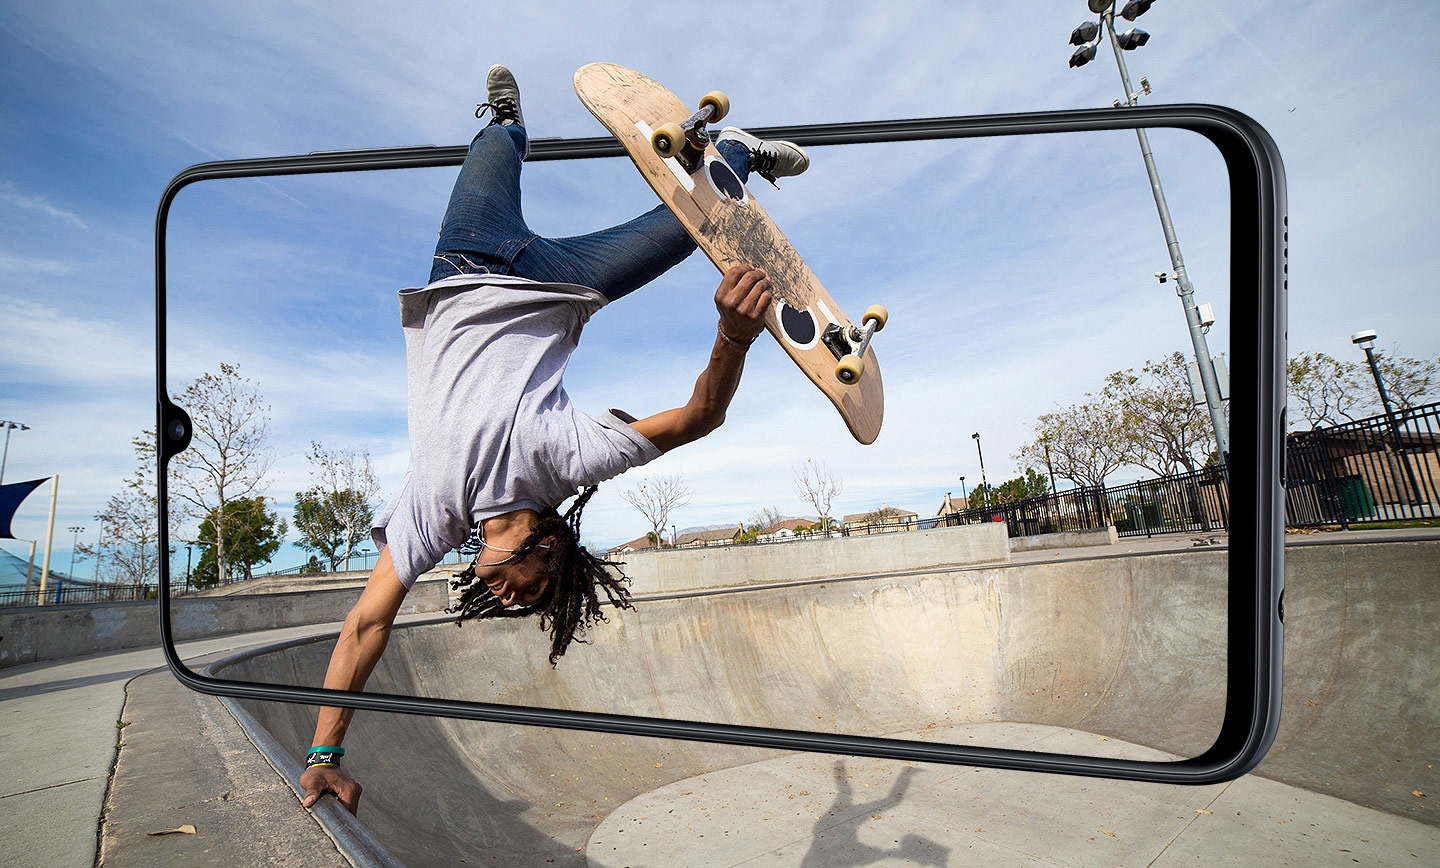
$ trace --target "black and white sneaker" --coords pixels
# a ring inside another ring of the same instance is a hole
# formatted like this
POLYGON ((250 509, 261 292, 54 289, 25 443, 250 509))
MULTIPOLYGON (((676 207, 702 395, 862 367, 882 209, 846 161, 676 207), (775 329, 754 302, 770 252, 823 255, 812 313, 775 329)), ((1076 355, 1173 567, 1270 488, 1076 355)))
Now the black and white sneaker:
POLYGON ((490 68, 487 74, 487 102, 476 107, 476 118, 482 118, 487 110, 492 114, 491 124, 525 126, 520 104, 520 91, 513 75, 504 65, 496 64, 490 68))
POLYGON ((805 151, 792 142, 763 140, 741 129, 734 127, 724 127, 715 141, 736 141, 742 144, 750 154, 751 170, 774 184, 777 178, 796 176, 808 170, 809 158, 805 151))

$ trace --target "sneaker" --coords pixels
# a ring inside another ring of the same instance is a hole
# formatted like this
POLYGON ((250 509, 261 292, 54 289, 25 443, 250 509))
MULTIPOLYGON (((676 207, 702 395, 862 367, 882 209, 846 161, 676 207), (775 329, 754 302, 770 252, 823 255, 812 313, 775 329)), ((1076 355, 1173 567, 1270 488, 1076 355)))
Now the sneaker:
MULTIPOLYGON (((491 124, 525 126, 519 100, 520 96, 519 88, 512 73, 504 65, 496 64, 491 67, 487 74, 487 102, 476 107, 476 117, 481 119, 488 108, 492 116, 491 124)), ((529 147, 527 139, 522 159, 528 155, 529 147)))
POLYGON ((490 68, 487 74, 487 105, 491 109, 495 123, 525 125, 520 106, 520 93, 518 85, 512 73, 504 65, 496 64, 490 68))
POLYGON ((717 139, 717 143, 721 141, 737 141, 749 151, 751 169, 773 184, 778 177, 787 177, 799 175, 808 169, 809 159, 805 151, 791 142, 762 140, 737 127, 724 127, 717 139))

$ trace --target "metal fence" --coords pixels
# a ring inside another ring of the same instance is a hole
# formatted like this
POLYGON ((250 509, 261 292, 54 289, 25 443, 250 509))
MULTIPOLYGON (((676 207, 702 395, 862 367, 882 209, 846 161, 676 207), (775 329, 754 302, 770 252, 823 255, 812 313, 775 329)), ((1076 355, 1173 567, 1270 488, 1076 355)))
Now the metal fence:
POLYGON ((1229 514, 1228 491, 1223 468, 1216 466, 1192 472, 1111 487, 1084 487, 1030 499, 975 508, 941 518, 942 526, 1004 520, 1010 537, 1102 528, 1113 524, 1121 537, 1152 536, 1163 534, 1223 532, 1228 529, 1229 514))
POLYGON ((58 583, 45 589, 43 604, 38 587, 24 590, 0 592, 0 608, 25 606, 79 604, 89 604, 101 602, 147 600, 156 589, 155 585, 70 585, 58 583))
POLYGON ((1299 527, 1337 525, 1344 527, 1385 522, 1424 520, 1440 517, 1440 402, 1337 425, 1289 434, 1287 438, 1286 499, 1287 525, 1299 527))

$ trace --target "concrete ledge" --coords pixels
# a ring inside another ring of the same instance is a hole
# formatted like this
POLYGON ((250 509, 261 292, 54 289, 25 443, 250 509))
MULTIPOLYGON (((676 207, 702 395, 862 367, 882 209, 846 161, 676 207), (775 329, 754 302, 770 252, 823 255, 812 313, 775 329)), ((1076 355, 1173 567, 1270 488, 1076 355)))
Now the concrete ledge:
POLYGON ((1115 527, 1110 526, 1105 528, 1069 531, 1012 538, 1008 541, 1011 552, 1098 546, 1117 545, 1119 541, 1118 533, 1115 527))
POLYGON ((790 541, 764 544, 647 551, 626 554, 624 570, 631 580, 631 590, 636 594, 663 593, 821 579, 1010 561, 1005 524, 995 523, 948 528, 815 540, 790 541))
POLYGON ((191 692, 163 670, 138 677, 128 685, 117 759, 101 820, 98 865, 107 868, 190 866, 212 864, 241 865, 285 865, 297 868, 349 868, 352 864, 313 815, 300 807, 295 792, 254 747, 219 699, 191 692), (152 835, 187 824, 195 828, 195 834, 152 835))
MULTIPOLYGON (((158 644, 160 640, 158 602, 140 601, 0 609, 0 668, 158 644)), ((359 597, 362 587, 255 596, 219 597, 187 597, 172 599, 172 623, 177 641, 295 626, 332 622, 342 619, 359 597)), ((448 603, 448 585, 442 580, 420 580, 406 598, 400 614, 444 611, 448 603)))

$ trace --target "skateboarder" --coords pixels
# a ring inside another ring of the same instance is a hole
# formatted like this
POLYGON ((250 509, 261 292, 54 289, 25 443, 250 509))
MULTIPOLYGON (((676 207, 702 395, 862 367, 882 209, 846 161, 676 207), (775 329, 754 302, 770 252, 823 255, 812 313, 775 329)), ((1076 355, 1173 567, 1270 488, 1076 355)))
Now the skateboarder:
MULTIPOLYGON (((410 464, 403 483, 371 530, 381 554, 360 598, 346 619, 323 684, 330 689, 361 691, 386 646, 398 609, 413 582, 479 528, 482 549, 463 574, 458 619, 539 614, 539 627, 551 633, 550 663, 554 665, 574 638, 603 616, 598 589, 614 604, 628 607, 628 591, 579 541, 580 514, 597 484, 711 432, 722 423, 741 376, 746 350, 759 334, 771 296, 765 271, 740 265, 725 273, 714 296, 720 319, 710 358, 686 405, 640 419, 615 409, 593 418, 573 408, 562 384, 564 370, 588 317, 682 262, 696 247, 665 205, 620 226, 573 238, 545 239, 530 231, 521 214, 519 174, 528 146, 516 82, 507 68, 494 66, 487 76, 487 105, 493 120, 474 138, 447 207, 427 286, 399 293, 406 344, 410 464), (558 507, 575 497, 563 515, 558 507)), ((338 766, 352 710, 322 707, 302 783, 306 808, 328 791, 354 813, 362 787, 338 766)), ((753 169, 778 177, 800 174, 809 166, 806 154, 791 143, 766 141, 729 127, 718 136, 717 149, 743 180, 753 169)))

